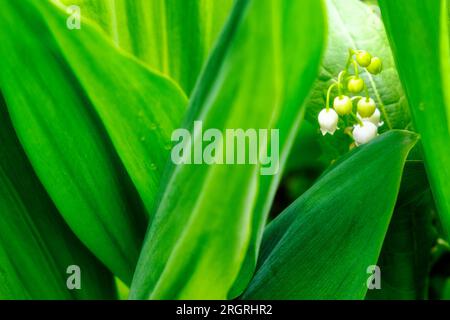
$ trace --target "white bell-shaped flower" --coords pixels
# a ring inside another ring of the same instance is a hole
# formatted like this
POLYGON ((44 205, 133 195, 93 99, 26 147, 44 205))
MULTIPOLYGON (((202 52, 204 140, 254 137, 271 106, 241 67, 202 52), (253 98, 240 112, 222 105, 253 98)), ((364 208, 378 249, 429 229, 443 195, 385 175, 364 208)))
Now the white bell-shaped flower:
POLYGON ((332 135, 333 135, 336 130, 340 128, 337 127, 339 117, 335 110, 334 110, 330 108, 327 110, 326 108, 321 110, 318 116, 318 120, 322 134, 323 135, 327 134, 328 133, 332 135))
POLYGON ((368 143, 369 142, 375 138, 378 134, 377 130, 378 130, 377 126, 371 122, 367 120, 363 120, 361 125, 355 125, 353 131, 353 137, 357 146, 368 143))
POLYGON ((379 109, 377 107, 372 115, 372 116, 364 118, 358 113, 357 115, 360 120, 363 121, 368 121, 372 123, 378 127, 381 127, 384 123, 385 122, 381 121, 381 114, 379 109))

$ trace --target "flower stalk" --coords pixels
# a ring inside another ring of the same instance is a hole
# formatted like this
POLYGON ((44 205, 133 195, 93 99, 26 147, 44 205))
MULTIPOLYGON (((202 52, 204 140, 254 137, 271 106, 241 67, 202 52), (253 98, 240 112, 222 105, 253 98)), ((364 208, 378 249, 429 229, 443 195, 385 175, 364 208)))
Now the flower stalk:
POLYGON ((320 111, 318 118, 320 129, 323 135, 328 134, 333 135, 338 128, 337 124, 341 115, 346 127, 353 127, 353 131, 351 135, 355 141, 354 145, 358 146, 369 142, 378 135, 378 127, 382 126, 381 115, 380 111, 377 107, 375 101, 371 97, 367 86, 363 78, 360 77, 360 68, 364 68, 365 72, 376 75, 382 72, 382 62, 380 58, 372 55, 364 50, 359 50, 350 48, 348 58, 344 69, 338 73, 337 79, 332 79, 332 83, 327 89, 325 108, 320 111), (334 89, 337 89, 337 94, 333 100, 333 109, 330 108, 330 101, 334 89), (365 96, 356 95, 362 91, 365 96))

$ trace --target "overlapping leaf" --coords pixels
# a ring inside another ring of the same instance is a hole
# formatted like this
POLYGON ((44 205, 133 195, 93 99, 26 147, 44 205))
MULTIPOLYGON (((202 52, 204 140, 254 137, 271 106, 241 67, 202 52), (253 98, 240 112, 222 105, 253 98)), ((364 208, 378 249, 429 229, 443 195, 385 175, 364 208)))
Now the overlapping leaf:
POLYGON ((2 70, 0 81, 15 128, 37 174, 65 219, 80 239, 112 270, 126 282, 130 281, 136 262, 146 225, 146 215, 141 200, 150 215, 154 204, 162 170, 168 155, 168 145, 170 133, 180 120, 184 111, 186 100, 179 88, 169 80, 151 72, 134 59, 120 52, 88 22, 84 22, 82 30, 70 30, 66 28, 67 15, 48 1, 15 1, 2 4, 0 61, 2 70), (28 59, 22 58, 23 52, 28 52, 28 59), (136 186, 140 200, 132 183, 136 186), (40 36, 36 37, 36 29, 40 36))
POLYGON ((338 161, 304 194, 267 226, 265 232, 257 272, 242 298, 247 299, 363 299, 366 292, 367 268, 377 262, 395 203, 405 160, 409 151, 417 140, 417 135, 406 131, 391 131, 384 134, 369 144, 356 149, 338 161))
POLYGON ((426 167, 427 172, 442 223, 449 238, 450 234, 450 94, 450 56, 447 0, 426 1, 410 0, 391 1, 381 0, 380 5, 384 22, 391 42, 400 76, 410 104, 412 115, 417 131, 421 134, 426 167))
POLYGON ((197 0, 193 1, 179 0, 132 0, 116 0, 112 1, 96 0, 62 0, 67 6, 76 5, 80 6, 82 18, 88 17, 100 25, 105 32, 107 32, 116 45, 131 53, 153 68, 160 71, 174 79, 184 90, 189 95, 215 40, 228 15, 233 1, 229 0, 197 0))
MULTIPOLYGON (((166 189, 158 209, 155 220, 148 232, 131 290, 131 298, 224 298, 238 295, 247 284, 254 267, 263 226, 279 180, 280 172, 273 176, 260 176, 261 165, 203 165, 177 166, 166 183, 166 189)), ((301 1, 241 0, 236 2, 230 19, 193 94, 185 127, 191 129, 195 120, 203 121, 203 131, 209 128, 226 129, 280 129, 280 164, 282 168, 302 116, 302 104, 316 75, 323 44, 324 25, 321 2, 314 0, 301 1)), ((194 143, 201 143, 201 132, 194 132, 194 143)))
POLYGON ((0 139, 1 143, 0 154, 0 299, 111 299, 115 297, 115 290, 113 284, 113 277, 106 269, 79 241, 64 222, 33 171, 17 138, 9 118, 3 99, 0 95, 0 139), (66 271, 69 265, 77 265, 81 271, 81 290, 69 290, 66 284, 67 276, 66 271))

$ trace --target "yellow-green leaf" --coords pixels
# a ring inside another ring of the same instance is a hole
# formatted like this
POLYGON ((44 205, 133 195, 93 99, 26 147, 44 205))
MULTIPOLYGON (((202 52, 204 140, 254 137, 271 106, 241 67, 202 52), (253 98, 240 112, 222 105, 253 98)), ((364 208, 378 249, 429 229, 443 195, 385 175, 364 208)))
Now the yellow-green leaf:
MULTIPOLYGON (((274 175, 261 175, 261 165, 224 165, 216 164, 182 165, 175 167, 165 186, 165 190, 154 221, 148 232, 131 289, 131 298, 137 299, 190 298, 222 299, 240 294, 248 282, 254 269, 260 240, 270 206, 286 159, 303 114, 302 104, 308 93, 317 73, 324 41, 324 19, 321 1, 238 0, 235 5, 231 17, 221 35, 218 44, 208 60, 208 64, 193 93, 184 127, 193 130, 194 121, 202 121, 203 129, 215 128, 224 133, 226 129, 279 129, 279 160, 280 170, 273 170, 274 175)), ((194 135, 194 143, 201 143, 202 137, 198 130, 194 135)), ((269 134, 268 149, 276 152, 270 145, 274 141, 269 134)))

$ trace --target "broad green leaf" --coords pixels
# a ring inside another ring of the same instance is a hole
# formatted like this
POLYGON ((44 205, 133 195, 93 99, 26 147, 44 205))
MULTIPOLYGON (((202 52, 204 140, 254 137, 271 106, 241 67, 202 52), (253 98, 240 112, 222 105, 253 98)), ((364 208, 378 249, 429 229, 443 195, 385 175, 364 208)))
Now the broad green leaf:
POLYGON ((74 35, 69 31, 61 27, 61 23, 65 23, 66 16, 49 5, 41 4, 38 11, 45 17, 50 30, 57 41, 65 58, 85 90, 104 124, 118 153, 139 193, 147 210, 151 214, 154 207, 154 203, 160 182, 160 176, 163 171, 171 146, 170 139, 173 129, 180 125, 186 108, 187 100, 182 91, 171 81, 148 70, 134 60, 122 55, 111 47, 107 41, 97 33, 95 28, 85 22, 83 31, 74 35), (91 66, 81 62, 89 59, 95 62, 96 75, 92 77, 91 66))
POLYGON ((368 266, 376 264, 394 207, 405 160, 409 151, 417 140, 417 136, 411 132, 394 130, 385 133, 369 144, 357 148, 338 161, 305 193, 268 225, 265 231, 258 268, 254 277, 242 298, 248 299, 363 299, 367 290, 366 281, 369 276, 366 272, 368 266))
MULTIPOLYGON (((261 165, 177 165, 165 184, 166 188, 156 214, 155 219, 148 232, 132 285, 130 297, 136 299, 191 298, 221 299, 238 295, 247 284, 253 272, 262 230, 282 171, 274 175, 261 175, 261 165)), ((205 70, 194 91, 185 125, 192 133, 194 121, 203 121, 203 129, 216 128, 225 134, 225 129, 279 129, 280 165, 282 169, 303 113, 301 106, 316 76, 323 45, 324 20, 320 1, 238 0, 216 47, 209 59, 205 70)), ((194 144, 201 143, 201 133, 197 130, 194 134, 194 144)), ((276 152, 269 137, 268 151, 276 152)), ((223 147, 224 143, 219 137, 218 145, 223 147)))
POLYGON ((17 138, 9 118, 3 98, 0 94, 0 139, 1 143, 0 154, 0 299, 113 299, 115 295, 112 276, 100 262, 86 249, 70 230, 61 217, 36 176, 17 138), (69 290, 66 284, 67 278, 71 275, 66 273, 67 268, 72 265, 80 266, 81 273, 81 290, 69 290))
POLYGON ((432 222, 432 215, 430 211, 430 203, 429 184, 426 177, 425 169, 422 162, 416 161, 406 161, 399 194, 392 219, 385 239, 380 257, 377 264, 381 270, 381 290, 368 290, 366 298, 371 299, 426 299, 428 295, 428 277, 431 261, 431 251, 436 235, 432 222))
POLYGON ((0 81, 15 128, 34 169, 61 213, 72 229, 93 253, 125 282, 129 284, 137 260, 146 225, 146 215, 142 203, 151 215, 162 170, 168 155, 168 143, 171 131, 180 120, 185 108, 186 100, 181 91, 171 81, 151 72, 134 59, 118 51, 90 23, 84 22, 82 31, 66 29, 67 14, 47 1, 9 1, 2 4, 0 62, 1 66, 0 81), (141 198, 136 195, 136 188, 141 198))
POLYGON ((441 0, 431 1, 407 0, 390 1, 380 0, 382 14, 395 56, 398 70, 410 104, 412 116, 416 128, 422 138, 423 149, 426 168, 441 221, 449 238, 450 234, 450 91, 450 62, 447 0, 441 0))
MULTIPOLYGON (((349 48, 365 50, 381 58, 383 62, 383 71, 378 76, 371 75, 366 72, 360 74, 368 86, 369 92, 376 102, 380 110, 385 110, 383 114, 384 126, 380 128, 381 132, 385 131, 390 128, 404 129, 409 127, 410 119, 408 107, 395 66, 383 24, 379 17, 365 4, 357 0, 326 0, 329 29, 327 46, 320 73, 310 97, 307 103, 306 118, 318 128, 317 117, 321 109, 325 108, 326 94, 332 78, 336 79, 339 72, 344 69, 347 60, 349 48)), ((324 159, 333 160, 348 152, 352 140, 340 130, 332 136, 326 136, 322 138, 321 143, 324 150, 324 159)))
POLYGON ((136 56, 151 67, 171 77, 189 94, 194 86, 198 76, 213 44, 230 10, 233 0, 131 0, 116 0, 112 1, 102 0, 61 0, 66 6, 75 5, 80 6, 82 18, 86 17, 99 24, 117 46, 136 56))

